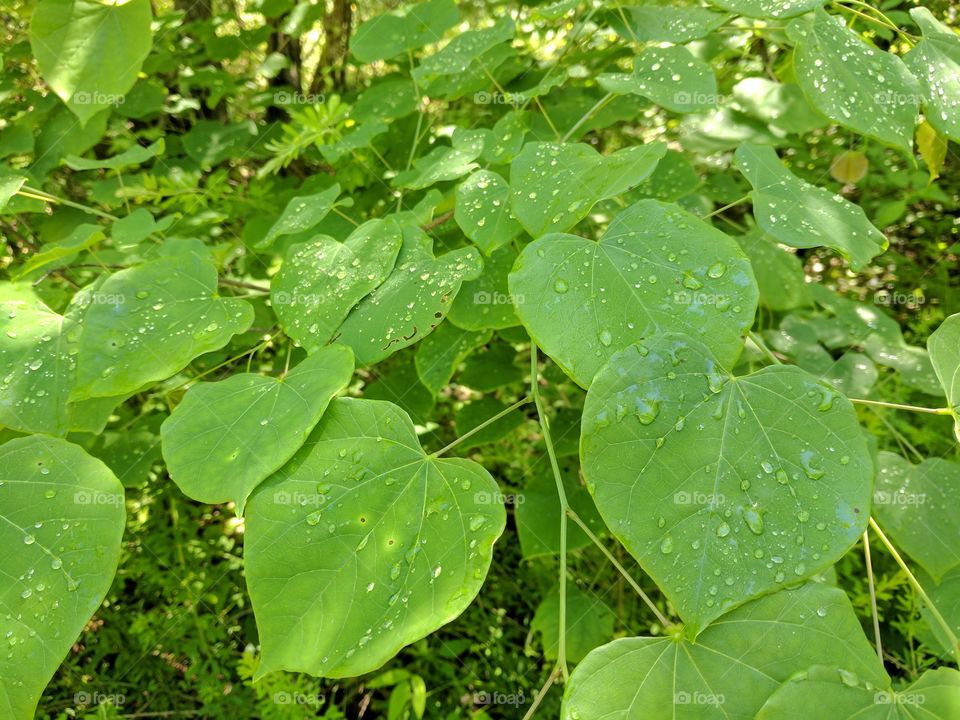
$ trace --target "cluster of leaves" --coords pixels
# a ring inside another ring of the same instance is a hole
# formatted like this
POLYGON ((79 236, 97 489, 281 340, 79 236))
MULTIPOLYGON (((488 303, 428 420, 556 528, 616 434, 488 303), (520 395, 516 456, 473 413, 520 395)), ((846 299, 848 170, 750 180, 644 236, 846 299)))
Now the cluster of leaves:
MULTIPOLYGON (((364 17, 337 58, 333 30, 350 5, 262 0, 199 14, 161 3, 43 0, 13 9, 0 82, 0 220, 7 244, 0 295, 0 576, 0 707, 5 717, 32 718, 51 677, 103 613, 138 607, 139 652, 152 654, 189 679, 235 677, 245 692, 197 690, 204 715, 359 717, 373 698, 387 718, 560 714, 565 719, 668 717, 911 717, 914 707, 941 719, 960 715, 960 674, 943 663, 957 660, 960 618, 960 540, 955 505, 960 472, 947 418, 960 428, 960 315, 950 315, 957 187, 949 185, 950 143, 960 142, 960 37, 933 8, 876 7, 854 0, 711 0, 711 4, 634 5, 578 0, 461 10, 453 0, 428 0, 364 17), (193 626, 176 649, 144 608, 153 592, 165 613, 184 605, 193 626), (442 666, 467 648, 498 659, 493 677, 466 682, 442 666), (146 577, 151 560, 180 579, 174 592, 146 577), (213 659, 222 645, 240 646, 229 668, 213 659), (322 52, 309 44, 322 17, 329 36, 322 52), (502 596, 490 576, 535 599, 502 596), (914 281, 903 303, 896 272, 914 281)), ((160 688, 145 681, 119 704, 149 707, 160 688)), ((91 641, 90 665, 108 665, 109 641, 91 641)))

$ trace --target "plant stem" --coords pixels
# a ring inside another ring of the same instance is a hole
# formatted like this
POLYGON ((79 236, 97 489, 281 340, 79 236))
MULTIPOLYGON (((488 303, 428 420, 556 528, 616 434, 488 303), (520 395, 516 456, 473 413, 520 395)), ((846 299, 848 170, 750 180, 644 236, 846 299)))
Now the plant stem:
POLYGON ((766 344, 760 335, 753 331, 749 331, 749 337, 772 363, 779 365, 783 364, 781 361, 766 344))
POLYGON ((561 142, 567 142, 572 135, 590 118, 607 104, 615 97, 615 93, 609 92, 604 96, 579 119, 562 137, 561 142))
POLYGON ((574 510, 568 508, 567 513, 588 537, 594 543, 628 583, 647 605, 664 627, 670 627, 674 624, 665 617, 652 600, 632 577, 617 559, 605 546, 578 515, 574 510))
POLYGON ((561 508, 560 521, 560 562, 559 585, 560 589, 559 612, 559 630, 557 663, 565 682, 570 677, 566 661, 566 597, 567 553, 567 515, 570 509, 549 429, 549 421, 546 415, 539 389, 538 347, 531 337, 530 367, 531 371, 531 393, 537 409, 538 417, 554 476, 561 508))
POLYGON ((721 213, 737 205, 750 199, 750 195, 746 195, 705 215, 700 218, 702 221, 721 213))
POLYGON ((546 694, 555 682, 560 671, 559 662, 551 672, 548 678, 535 697, 533 702, 528 710, 523 716, 523 720, 531 720, 546 694))
POLYGON ((922 599, 943 630, 951 646, 953 657, 957 660, 958 639, 950 626, 904 561, 898 552, 873 518, 869 517, 870 527, 874 530, 900 567, 906 575, 910 583, 922 599))
POLYGON ((850 402, 866 405, 896 409, 928 414, 943 415, 948 415, 952 414, 952 408, 931 408, 872 400, 856 398, 849 398, 850 402))
POLYGON ((869 532, 865 530, 863 536, 864 553, 868 579, 868 583, 876 648, 879 659, 883 663, 883 654, 875 587, 874 574, 872 564, 869 537, 869 532))
POLYGON ((22 196, 47 202, 59 204, 69 207, 113 221, 119 220, 121 218, 88 206, 55 196, 40 190, 24 186, 16 193, 22 196))
POLYGON ((528 403, 533 399, 529 396, 526 396, 468 431, 432 455, 432 457, 439 457, 455 447, 468 438, 477 433, 518 408, 528 403))

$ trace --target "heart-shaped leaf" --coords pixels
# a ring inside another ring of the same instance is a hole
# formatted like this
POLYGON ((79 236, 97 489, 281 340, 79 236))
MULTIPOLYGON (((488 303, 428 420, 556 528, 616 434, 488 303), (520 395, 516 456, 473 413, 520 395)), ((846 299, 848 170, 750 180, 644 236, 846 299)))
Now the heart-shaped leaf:
POLYGON ((960 314, 954 314, 945 319, 941 325, 928 338, 927 345, 930 359, 940 384, 945 392, 955 423, 955 434, 960 440, 960 314))
POLYGON ((519 235, 522 230, 520 225, 513 217, 510 211, 508 183, 499 175, 491 171, 481 170, 473 174, 457 187, 456 198, 455 220, 468 238, 488 256, 495 250, 506 244, 519 235))
POLYGON ((388 277, 395 263, 403 241, 399 225, 393 220, 372 220, 358 227, 342 244, 325 235, 290 248, 284 263, 272 284, 271 303, 284 331, 310 352, 335 339, 338 330, 353 308, 388 277))
POLYGON ((887 239, 867 218, 862 208, 827 190, 807 183, 790 172, 780 161, 772 147, 744 143, 738 148, 735 154, 736 166, 753 187, 751 196, 758 225, 775 240, 791 247, 802 248, 824 246, 833 248, 850 261, 853 270, 862 269, 870 260, 888 247, 887 239))
POLYGON ((928 8, 917 7, 910 10, 910 14, 923 33, 923 40, 904 56, 904 62, 920 82, 926 120, 941 134, 960 143, 960 115, 956 112, 960 104, 960 38, 954 30, 936 20, 928 8))
POLYGON ((456 24, 459 19, 459 12, 454 0, 427 0, 419 4, 380 14, 360 24, 349 43, 350 50, 357 59, 364 63, 391 58, 402 53, 439 41, 444 31, 456 24))
POLYGON ((30 31, 30 44, 41 74, 47 83, 84 125, 102 109, 123 103, 125 94, 134 86, 142 64, 150 51, 152 43, 152 12, 150 0, 129 0, 123 3, 79 2, 72 0, 42 0, 33 10, 30 31))
POLYGON ((490 566, 492 546, 505 527, 505 512, 494 480, 481 466, 463 459, 440 459, 424 454, 409 416, 392 403, 367 400, 341 399, 334 401, 304 447, 285 467, 252 494, 247 510, 245 559, 248 585, 259 628, 263 654, 257 677, 279 668, 328 677, 347 677, 374 671, 406 645, 420 639, 461 614, 477 593, 490 566))
POLYGON ((192 253, 161 258, 113 274, 98 287, 93 299, 104 297, 115 302, 93 302, 82 316, 77 365, 77 384, 71 396, 74 400, 132 393, 148 383, 165 379, 183 368, 195 357, 224 346, 233 335, 244 331, 252 324, 254 315, 251 305, 243 300, 219 297, 217 293, 217 270, 211 262, 192 253))
POLYGON ((479 252, 473 247, 455 250, 435 258, 430 237, 416 226, 404 226, 403 231, 403 245, 392 272, 384 282, 358 304, 342 324, 336 339, 352 348, 359 365, 368 365, 380 361, 402 348, 417 342, 432 331, 444 318, 457 294, 463 281, 477 278, 483 268, 479 252))
POLYGON ((516 261, 517 253, 512 247, 503 247, 493 252, 484 262, 483 271, 476 279, 463 283, 462 287, 450 309, 448 317, 455 324, 467 330, 500 329, 519 325, 520 321, 515 311, 513 299, 510 294, 508 277, 516 261))
POLYGON ((862 679, 847 669, 816 665, 792 678, 773 694, 756 716, 756 720, 809 720, 812 708, 828 709, 830 717, 864 720, 915 720, 919 718, 946 720, 960 716, 960 671, 944 667, 926 671, 915 683, 896 691, 890 688, 889 681, 880 686, 862 679))
POLYGON ((620 86, 621 90, 628 89, 633 93, 647 98, 664 108, 679 113, 693 113, 706 111, 716 106, 718 95, 716 79, 710 66, 699 59, 683 46, 674 45, 666 47, 649 46, 634 59, 633 73, 625 85, 620 86))
POLYGON ((353 359, 350 350, 340 345, 331 345, 315 351, 280 379, 249 373, 239 373, 217 383, 201 383, 190 388, 179 405, 161 427, 163 456, 171 477, 187 496, 204 503, 224 503, 232 500, 241 515, 248 496, 258 484, 282 466, 301 446, 335 395, 347 385, 353 372, 353 359))
POLYGON ((525 247, 510 276, 510 290, 518 315, 540 347, 580 385, 587 388, 596 373, 614 353, 637 341, 665 332, 686 332, 695 336, 710 328, 703 337, 723 365, 732 366, 742 350, 742 338, 752 324, 757 302, 757 288, 749 262, 733 239, 675 205, 644 199, 616 216, 599 242, 570 235, 549 234, 525 247))
POLYGON ((604 19, 625 39, 640 42, 654 41, 659 42, 685 43, 705 37, 728 20, 729 16, 703 7, 691 6, 642 5, 638 6, 624 6, 610 12, 604 19))
POLYGON ((110 587, 119 561, 125 519, 123 487, 108 468, 77 446, 62 440, 35 435, 11 440, 0 446, 0 544, 5 550, 0 557, 0 574, 4 579, 0 587, 0 635, 3 639, 4 652, 0 654, 0 716, 14 720, 32 719, 41 694, 110 587))
POLYGON ((337 183, 322 192, 305 196, 298 196, 291 199, 275 222, 271 225, 263 239, 256 244, 259 249, 268 248, 278 237, 304 232, 314 227, 324 219, 337 204, 337 198, 340 192, 340 187, 337 183))
POLYGON ((870 506, 873 464, 851 404, 828 385, 794 366, 772 366, 743 377, 730 376, 705 345, 686 336, 664 335, 616 354, 592 382, 584 408, 581 447, 584 476, 607 526, 664 591, 693 631, 698 631, 726 610, 826 569, 849 549, 865 529, 870 506))
POLYGON ((841 18, 830 15, 820 7, 812 15, 792 21, 788 27, 788 35, 796 44, 794 67, 798 82, 811 104, 834 122, 868 137, 909 152, 918 115, 919 85, 900 58, 866 43, 858 33, 846 27, 841 18))
POLYGON ((666 152, 666 145, 661 143, 629 147, 604 157, 588 145, 535 142, 526 144, 511 165, 510 181, 512 213, 530 235, 537 238, 547 232, 565 232, 585 217, 599 200, 619 195, 642 181, 650 175, 666 152))
POLYGON ((955 510, 960 504, 960 465, 943 459, 929 458, 916 466, 895 453, 879 452, 877 459, 877 471, 873 507, 876 518, 898 547, 924 568, 939 582, 945 573, 960 564, 960 528, 955 521, 955 510))
POLYGON ((626 720, 673 717, 696 718, 751 718, 780 684, 812 664, 830 658, 878 684, 885 681, 884 669, 865 637, 850 602, 842 591, 822 584, 810 583, 793 590, 785 590, 750 603, 716 621, 693 641, 683 637, 639 637, 618 639, 595 650, 576 668, 567 687, 561 717, 565 720, 586 720, 594 718, 615 718, 626 720))

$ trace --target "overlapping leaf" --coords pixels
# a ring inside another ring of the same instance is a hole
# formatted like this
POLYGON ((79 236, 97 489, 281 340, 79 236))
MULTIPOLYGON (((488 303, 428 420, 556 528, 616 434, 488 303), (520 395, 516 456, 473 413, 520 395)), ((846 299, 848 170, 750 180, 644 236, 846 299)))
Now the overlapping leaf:
POLYGON ((253 494, 248 505, 245 553, 248 585, 258 623, 263 654, 258 677, 278 668, 328 677, 351 677, 375 670, 406 645, 420 639, 459 615, 477 594, 490 564, 492 546, 505 526, 505 513, 494 480, 480 465, 462 459, 440 459, 424 454, 410 418, 394 404, 367 400, 340 399, 333 402, 305 446, 286 466, 253 494))
POLYGON ((954 30, 936 20, 928 8, 922 7, 910 9, 910 15, 923 32, 923 39, 904 57, 904 61, 920 83, 926 119, 936 130, 952 140, 960 142, 960 43, 960 38, 954 30))
POLYGON ((125 524, 123 487, 104 464, 86 454, 80 447, 59 439, 36 435, 12 440, 0 446, 0 545, 6 549, 0 558, 0 575, 5 579, 0 587, 0 634, 4 639, 4 652, 0 654, 0 714, 12 720, 32 720, 41 694, 110 588, 119 560, 121 539, 125 524))
POLYGON ((188 497, 207 503, 235 502, 238 513, 242 513, 247 498, 256 486, 283 465, 301 446, 333 398, 349 381, 353 370, 352 353, 341 345, 332 345, 318 350, 294 367, 285 377, 275 378, 249 373, 236 374, 223 381, 194 385, 161 428, 163 455, 171 477, 188 497))
POLYGON ((583 387, 588 387, 595 374, 614 353, 637 341, 664 332, 688 332, 703 337, 723 365, 732 366, 742 348, 742 337, 753 322, 758 290, 748 261, 732 238, 674 205, 644 199, 616 216, 598 243, 571 235, 549 234, 525 247, 510 276, 510 289, 519 317, 540 347, 583 387))
POLYGON ((842 556, 864 531, 870 507, 874 467, 851 404, 828 385, 794 366, 772 366, 743 377, 731 377, 703 343, 680 335, 663 335, 615 354, 593 381, 584 409, 581 449, 584 476, 606 524, 665 592, 694 633, 734 606, 822 571, 842 556))

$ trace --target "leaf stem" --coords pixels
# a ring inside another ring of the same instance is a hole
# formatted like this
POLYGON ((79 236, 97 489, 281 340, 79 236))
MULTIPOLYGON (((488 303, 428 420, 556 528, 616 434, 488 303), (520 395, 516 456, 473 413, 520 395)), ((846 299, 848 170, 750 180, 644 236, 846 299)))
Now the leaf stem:
POLYGON ((570 678, 566 660, 566 586, 567 564, 567 519, 570 509, 549 429, 549 421, 546 415, 539 389, 538 348, 535 341, 531 338, 530 366, 531 374, 531 393, 537 409, 538 418, 554 476, 561 508, 560 521, 560 562, 559 585, 560 590, 559 607, 559 630, 557 663, 565 682, 570 678))
POLYGON ((526 396, 468 431, 438 451, 432 454, 432 457, 438 457, 457 446, 462 442, 518 408, 528 403, 533 399, 529 396, 526 396))
POLYGON ((896 549, 873 518, 869 517, 869 525, 879 537, 907 577, 910 583, 922 599, 943 630, 951 646, 954 659, 957 660, 958 639, 950 626, 904 561, 896 549))
POLYGON ((568 508, 567 513, 588 537, 601 551, 610 563, 618 570, 621 575, 650 609, 664 627, 670 627, 674 624, 663 615, 659 608, 632 577, 618 560, 578 515, 574 510, 568 508))
POLYGON ((874 574, 872 565, 869 534, 866 529, 863 535, 864 555, 868 579, 868 583, 875 640, 876 650, 882 664, 883 658, 882 644, 878 613, 875 585, 874 574))
POLYGON ((613 92, 609 92, 593 105, 561 138, 561 142, 567 142, 574 133, 590 118, 612 100, 615 96, 613 92))
POLYGON ((746 195, 703 216, 699 219, 705 220, 723 212, 750 199, 750 195, 746 195))
POLYGON ((848 398, 851 402, 865 405, 903 410, 921 413, 940 415, 948 415, 952 414, 952 408, 929 408, 917 406, 894 403, 857 398, 848 398))
POLYGON ((783 364, 781 361, 766 344, 760 335, 754 331, 750 331, 748 335, 751 340, 772 363, 779 365, 783 364))
POLYGON ((531 720, 546 694, 555 682, 560 672, 560 667, 559 662, 554 667, 544 684, 535 697, 533 702, 528 710, 523 716, 523 720, 531 720))
POLYGON ((52 195, 41 190, 32 188, 24 185, 17 193, 22 196, 47 202, 63 205, 69 207, 113 221, 117 221, 121 218, 96 209, 89 206, 52 195))

